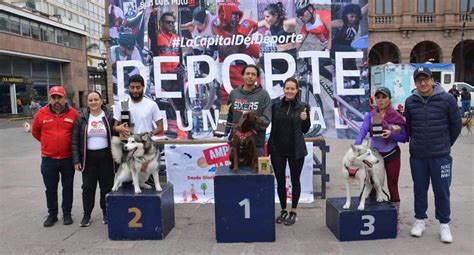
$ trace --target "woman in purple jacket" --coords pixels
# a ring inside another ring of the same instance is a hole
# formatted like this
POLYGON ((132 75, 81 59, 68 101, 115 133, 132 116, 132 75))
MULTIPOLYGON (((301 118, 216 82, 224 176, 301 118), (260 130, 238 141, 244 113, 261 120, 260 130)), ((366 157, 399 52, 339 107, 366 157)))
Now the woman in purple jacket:
MULTIPOLYGON (((383 157, 387 176, 387 184, 390 195, 390 199, 399 212, 400 200, 398 188, 398 182, 400 170, 400 149, 398 145, 398 142, 406 143, 408 137, 407 132, 407 126, 405 121, 401 115, 393 108, 390 102, 391 97, 391 93, 389 89, 385 87, 379 87, 375 93, 376 101, 377 105, 365 118, 356 140, 355 144, 360 145, 368 133, 370 133, 371 139, 371 147, 377 149, 383 157), (382 131, 378 137, 376 133, 377 127, 376 122, 380 122, 382 131), (374 121, 374 116, 378 116, 378 118, 374 121)), ((399 232, 399 224, 397 229, 399 232)))

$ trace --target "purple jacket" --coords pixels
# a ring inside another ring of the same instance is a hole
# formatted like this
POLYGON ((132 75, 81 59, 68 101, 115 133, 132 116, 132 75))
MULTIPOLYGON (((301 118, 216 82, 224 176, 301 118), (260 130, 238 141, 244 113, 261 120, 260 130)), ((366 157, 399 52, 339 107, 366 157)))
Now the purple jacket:
MULTIPOLYGON (((380 152, 388 152, 392 150, 396 147, 398 142, 406 143, 407 139, 407 132, 405 123, 393 123, 389 121, 384 124, 384 129, 390 129, 393 124, 398 124, 401 129, 399 134, 393 131, 388 139, 385 139, 381 137, 372 137, 370 143, 372 148, 376 148, 380 152)), ((357 137, 355 141, 355 145, 360 145, 370 130, 372 117, 372 112, 369 112, 365 117, 361 128, 357 137)), ((390 109, 394 111, 393 107, 390 109)), ((384 118, 384 122, 385 122, 386 118, 384 118)))

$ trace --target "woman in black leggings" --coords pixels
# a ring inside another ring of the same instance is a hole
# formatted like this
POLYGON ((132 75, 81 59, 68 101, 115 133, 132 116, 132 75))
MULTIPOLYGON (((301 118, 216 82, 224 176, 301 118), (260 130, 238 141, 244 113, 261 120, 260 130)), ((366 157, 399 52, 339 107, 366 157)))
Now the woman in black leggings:
POLYGON ((277 189, 281 207, 281 213, 276 219, 276 223, 283 223, 286 225, 292 225, 296 222, 297 218, 296 210, 301 192, 300 177, 302 170, 304 159, 307 154, 306 146, 304 140, 304 134, 310 129, 310 121, 309 116, 310 106, 299 101, 299 89, 298 81, 292 77, 286 80, 284 84, 284 97, 272 105, 272 125, 268 148, 271 156, 271 161, 277 181, 277 189), (292 206, 289 214, 286 208, 286 168, 287 160, 289 165, 291 178, 292 190, 292 206))

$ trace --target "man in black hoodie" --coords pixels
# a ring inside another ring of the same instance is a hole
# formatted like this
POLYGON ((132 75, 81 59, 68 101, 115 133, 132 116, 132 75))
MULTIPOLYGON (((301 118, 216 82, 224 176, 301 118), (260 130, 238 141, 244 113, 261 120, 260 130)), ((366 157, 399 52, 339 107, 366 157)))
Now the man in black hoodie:
MULTIPOLYGON (((256 83, 260 76, 260 71, 258 67, 254 65, 247 65, 242 71, 242 75, 244 80, 244 84, 236 89, 232 90, 228 98, 227 104, 229 107, 229 111, 227 119, 227 122, 237 124, 243 114, 248 111, 256 111, 257 115, 262 119, 264 124, 257 131, 256 139, 258 156, 264 156, 265 131, 271 121, 271 100, 267 91, 256 83)), ((231 135, 228 139, 232 139, 231 135)))

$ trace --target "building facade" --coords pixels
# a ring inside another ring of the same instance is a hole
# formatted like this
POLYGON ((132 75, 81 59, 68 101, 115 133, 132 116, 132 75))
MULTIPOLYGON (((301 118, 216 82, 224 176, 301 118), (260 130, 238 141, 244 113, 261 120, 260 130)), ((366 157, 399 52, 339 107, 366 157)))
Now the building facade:
POLYGON ((9 3, 20 7, 27 8, 33 11, 47 15, 59 22, 88 32, 86 40, 87 66, 87 77, 88 91, 98 91, 102 93, 107 102, 108 95, 106 77, 106 50, 105 45, 100 39, 102 36, 102 26, 105 22, 105 0, 5 0, 9 3))
POLYGON ((456 81, 464 81, 474 85, 474 0, 369 0, 369 60, 371 65, 375 65, 389 62, 396 63, 421 63, 429 61, 435 63, 455 63, 456 71, 456 81))
POLYGON ((52 20, 47 16, 42 15, 5 3, 0 3, 0 114, 16 114, 27 110, 31 99, 47 102, 49 88, 53 86, 62 85, 66 88, 68 101, 77 107, 83 106, 85 101, 83 99, 88 88, 87 84, 86 31, 52 20))

